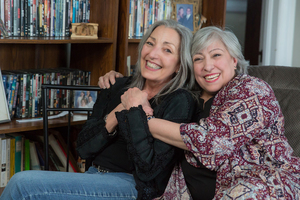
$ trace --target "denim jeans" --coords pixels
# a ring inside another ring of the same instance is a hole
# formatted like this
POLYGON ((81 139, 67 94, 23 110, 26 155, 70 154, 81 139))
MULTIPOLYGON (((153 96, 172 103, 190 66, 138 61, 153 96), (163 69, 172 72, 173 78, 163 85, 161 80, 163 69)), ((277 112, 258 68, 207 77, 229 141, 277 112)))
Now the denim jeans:
POLYGON ((50 171, 36 171, 34 170, 19 172, 14 175, 8 183, 1 196, 0 200, 11 200, 9 199, 20 200, 30 199, 51 200, 80 200, 103 199, 136 199, 137 195, 137 191, 135 188, 135 181, 132 174, 113 172, 107 173, 99 172, 95 167, 90 167, 88 171, 84 173, 58 172, 50 171))

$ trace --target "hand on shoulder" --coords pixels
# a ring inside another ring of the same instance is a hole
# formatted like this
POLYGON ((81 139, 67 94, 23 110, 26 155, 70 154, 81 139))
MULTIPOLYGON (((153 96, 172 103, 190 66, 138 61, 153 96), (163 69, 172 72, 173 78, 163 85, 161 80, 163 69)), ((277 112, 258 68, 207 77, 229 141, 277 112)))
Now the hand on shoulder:
POLYGON ((105 89, 110 88, 110 82, 113 86, 115 84, 116 80, 116 78, 119 78, 124 76, 120 73, 113 70, 111 70, 111 71, 107 73, 103 76, 100 76, 99 79, 98 84, 101 89, 105 89))

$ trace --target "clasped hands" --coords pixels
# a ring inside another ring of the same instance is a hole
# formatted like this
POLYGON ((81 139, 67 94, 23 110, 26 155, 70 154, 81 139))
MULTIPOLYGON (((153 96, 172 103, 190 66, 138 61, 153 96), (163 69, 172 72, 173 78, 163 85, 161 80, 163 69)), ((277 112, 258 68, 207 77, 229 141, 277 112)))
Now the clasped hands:
MULTIPOLYGON (((145 91, 141 91, 141 90, 135 87, 136 88, 129 88, 121 97, 121 103, 113 110, 114 112, 121 111, 125 109, 129 110, 132 107, 136 107, 140 105, 142 105, 143 109, 147 116, 148 115, 153 115, 153 109, 152 109, 148 100, 148 95, 145 91)), ((104 89, 109 88, 110 88, 110 83, 114 84, 116 80, 114 79, 121 77, 123 77, 123 75, 115 71, 110 71, 103 76, 99 77, 99 81, 98 83, 99 87, 104 89)))
POLYGON ((137 107, 140 105, 142 105, 142 107, 146 115, 153 115, 153 110, 148 100, 148 94, 145 92, 135 87, 133 88, 129 88, 121 97, 121 104, 122 104, 124 109, 128 110, 132 107, 137 107))

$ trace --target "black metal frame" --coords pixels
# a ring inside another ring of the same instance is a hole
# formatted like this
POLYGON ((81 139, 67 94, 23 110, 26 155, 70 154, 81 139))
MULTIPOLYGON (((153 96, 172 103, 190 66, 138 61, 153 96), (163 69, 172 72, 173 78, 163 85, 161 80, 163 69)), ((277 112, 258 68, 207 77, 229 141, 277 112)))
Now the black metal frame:
MULTIPOLYGON (((101 91, 101 89, 97 86, 83 86, 79 85, 75 86, 65 85, 56 85, 42 84, 41 89, 42 87, 42 97, 43 119, 44 139, 44 143, 45 163, 45 170, 49 170, 49 154, 48 147, 49 143, 48 136, 48 112, 51 111, 67 111, 69 112, 68 117, 68 125, 67 146, 67 156, 66 171, 69 171, 69 158, 70 134, 70 130, 71 122, 70 124, 71 116, 71 112, 74 111, 87 111, 88 113, 88 119, 93 108, 71 108, 69 104, 69 108, 48 108, 47 103, 48 98, 49 100, 49 89, 54 89, 75 90, 96 91, 101 91)), ((69 100, 71 100, 71 96, 70 94, 69 100)))

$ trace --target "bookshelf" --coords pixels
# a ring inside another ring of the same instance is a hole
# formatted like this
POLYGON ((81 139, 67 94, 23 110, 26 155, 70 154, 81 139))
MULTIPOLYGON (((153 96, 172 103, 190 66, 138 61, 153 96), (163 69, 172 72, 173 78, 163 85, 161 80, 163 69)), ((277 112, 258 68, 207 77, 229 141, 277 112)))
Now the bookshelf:
MULTIPOLYGON (((116 64, 117 38, 119 2, 123 0, 90 0, 90 23, 99 23, 98 30, 98 39, 72 39, 69 37, 12 37, 6 38, 0 37, 0 66, 1 70, 38 69, 66 67, 84 70, 91 71, 91 85, 97 85, 99 76, 115 68, 116 64)), ((43 121, 38 122, 18 123, 14 118, 11 122, 0 124, 0 134, 38 130, 43 130, 43 121)), ((49 120, 49 127, 61 127, 67 125, 67 118, 61 118, 53 120, 49 120)), ((72 119, 71 125, 83 124, 86 121, 82 119, 72 119)))
MULTIPOLYGON (((88 71, 91 71, 91 85, 97 85, 99 76, 115 68, 116 64, 117 38, 119 2, 123 0, 90 0, 90 23, 98 23, 98 39, 72 39, 69 37, 12 37, 6 38, 0 37, 0 70, 38 69, 55 68, 66 67, 88 71)), ((14 118, 11 122, 0 124, 0 134, 20 133, 30 137, 34 136, 41 133, 43 129, 43 121, 19 123, 14 118)), ((48 120, 48 128, 65 128, 68 124, 68 117, 66 117, 48 120)), ((71 126, 83 125, 88 117, 86 115, 75 114, 71 119, 71 126)), ((1 194, 4 188, 0 188, 0 194, 1 194)))
POLYGON ((115 68, 118 20, 119 0, 91 0, 90 7, 90 23, 99 23, 98 32, 98 39, 86 40, 70 39, 70 37, 13 37, 5 38, 1 37, 0 42, 0 66, 2 70, 8 69, 12 70, 17 69, 33 69, 67 67, 91 71, 92 75, 91 85, 96 85, 98 81, 99 76, 115 68))
MULTIPOLYGON (((116 65, 116 69, 121 73, 126 75, 127 56, 131 56, 131 65, 135 64, 137 60, 137 50, 140 39, 128 39, 129 19, 129 12, 130 0, 121 0, 120 3, 119 8, 118 31, 118 39, 116 65)), ((202 10, 203 14, 202 15, 206 17, 207 21, 203 27, 207 26, 214 25, 221 27, 225 26, 226 2, 226 0, 202 0, 202 10)))

